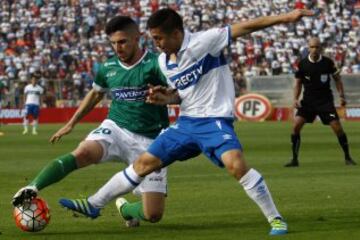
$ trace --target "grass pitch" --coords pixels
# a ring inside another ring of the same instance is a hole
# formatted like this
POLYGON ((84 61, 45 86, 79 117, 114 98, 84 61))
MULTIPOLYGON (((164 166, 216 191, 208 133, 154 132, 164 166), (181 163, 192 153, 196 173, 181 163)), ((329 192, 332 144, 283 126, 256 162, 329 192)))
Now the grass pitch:
MULTIPOLYGON (((85 124, 77 126, 71 135, 65 136, 59 144, 51 145, 46 141, 61 125, 40 125, 38 136, 21 136, 22 126, 1 126, 6 135, 0 138, 0 239, 124 239, 147 239, 168 240, 187 239, 191 240, 200 239, 208 240, 237 239, 275 239, 268 236, 269 227, 258 208, 246 195, 239 184, 230 177, 226 171, 218 168, 205 158, 201 157, 185 162, 177 162, 169 168, 169 194, 164 218, 158 224, 142 223, 141 228, 131 229, 125 228, 122 220, 118 215, 113 202, 102 211, 102 216, 94 221, 83 217, 74 217, 72 213, 61 208, 57 202, 60 197, 78 198, 87 196, 92 193, 116 172, 125 166, 121 164, 111 163, 94 166, 74 172, 62 181, 43 190, 40 196, 46 199, 51 209, 51 222, 44 231, 37 233, 26 233, 17 229, 12 218, 12 207, 9 202, 15 192, 30 181, 45 164, 56 157, 72 150, 96 125, 85 124)), ((290 159, 290 123, 269 122, 259 123, 242 123, 236 123, 236 130, 243 145, 247 162, 263 174, 279 209, 288 222, 290 231, 288 235, 274 238, 283 239, 360 239, 360 166, 345 166, 342 152, 336 138, 329 127, 325 127, 318 123, 306 126, 302 134, 302 144, 300 152, 300 167, 293 170, 282 166, 290 159)), ((353 157, 360 164, 360 124, 356 122, 344 122, 344 127, 347 132, 353 157)), ((128 200, 136 200, 135 196, 127 195, 128 200)))

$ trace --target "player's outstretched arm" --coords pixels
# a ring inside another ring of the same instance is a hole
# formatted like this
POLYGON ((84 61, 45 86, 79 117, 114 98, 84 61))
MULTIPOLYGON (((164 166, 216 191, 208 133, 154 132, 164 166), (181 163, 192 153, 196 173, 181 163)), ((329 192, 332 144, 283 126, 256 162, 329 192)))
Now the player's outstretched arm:
POLYGON ((49 139, 49 142, 54 143, 58 142, 61 138, 63 136, 70 133, 77 123, 87 114, 100 102, 104 95, 104 93, 92 89, 85 97, 82 101, 80 105, 70 120, 60 129, 49 139))
POLYGON ((269 27, 274 25, 290 23, 299 21, 302 17, 307 16, 313 16, 315 12, 305 9, 297 9, 285 14, 278 15, 272 16, 266 16, 253 19, 245 21, 231 25, 231 36, 232 38, 236 38, 249 33, 269 27))
POLYGON ((160 105, 175 104, 179 104, 181 101, 177 91, 174 89, 169 88, 160 85, 156 86, 149 84, 148 87, 149 87, 146 98, 146 102, 151 104, 160 105))

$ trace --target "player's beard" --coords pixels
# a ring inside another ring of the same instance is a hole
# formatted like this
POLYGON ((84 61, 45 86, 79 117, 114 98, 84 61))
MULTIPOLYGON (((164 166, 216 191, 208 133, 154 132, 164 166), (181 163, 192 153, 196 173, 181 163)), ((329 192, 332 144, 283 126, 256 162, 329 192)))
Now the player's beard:
POLYGON ((119 53, 117 55, 121 62, 127 64, 127 65, 131 65, 135 63, 138 59, 137 60, 138 56, 138 53, 141 57, 142 51, 139 49, 134 49, 133 51, 128 54, 123 54, 123 57, 121 57, 119 53))
POLYGON ((314 61, 318 61, 320 57, 320 53, 315 53, 310 55, 312 60, 314 61))

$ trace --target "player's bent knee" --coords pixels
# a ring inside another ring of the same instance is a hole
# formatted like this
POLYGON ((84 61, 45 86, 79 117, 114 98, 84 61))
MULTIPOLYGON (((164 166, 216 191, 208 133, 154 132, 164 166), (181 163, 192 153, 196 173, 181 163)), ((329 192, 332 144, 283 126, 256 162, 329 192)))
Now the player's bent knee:
POLYGON ((148 219, 146 220, 152 223, 156 223, 160 221, 162 218, 163 214, 161 213, 151 213, 149 214, 145 214, 145 218, 148 219))
POLYGON ((80 143, 78 147, 73 153, 76 159, 77 165, 79 168, 89 166, 89 165, 98 163, 100 161, 102 152, 101 153, 97 153, 100 151, 95 148, 89 144, 85 141, 84 141, 80 143))
POLYGON ((222 159, 225 166, 228 171, 232 176, 238 180, 247 173, 248 169, 242 153, 240 153, 242 152, 237 150, 233 150, 227 152, 222 155, 222 159))

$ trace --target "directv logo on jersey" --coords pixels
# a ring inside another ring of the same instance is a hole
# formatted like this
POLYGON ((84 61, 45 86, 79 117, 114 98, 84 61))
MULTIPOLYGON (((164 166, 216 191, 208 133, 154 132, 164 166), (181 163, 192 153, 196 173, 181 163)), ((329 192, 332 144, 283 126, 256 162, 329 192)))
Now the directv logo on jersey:
POLYGON ((174 82, 176 88, 179 89, 184 89, 189 86, 196 84, 199 80, 202 74, 203 70, 202 65, 199 66, 199 63, 197 63, 192 66, 180 74, 175 76, 174 78, 170 78, 171 81, 174 82))
POLYGON ((134 87, 132 88, 122 88, 112 89, 111 91, 112 97, 114 100, 123 101, 145 101, 146 89, 145 87, 140 87, 138 88, 134 87))
POLYGON ((226 65, 226 60, 222 53, 220 56, 214 57, 209 54, 191 66, 179 73, 174 76, 170 77, 171 82, 175 85, 175 88, 182 90, 190 86, 194 85, 200 80, 201 76, 206 74, 210 71, 216 68, 226 65))

